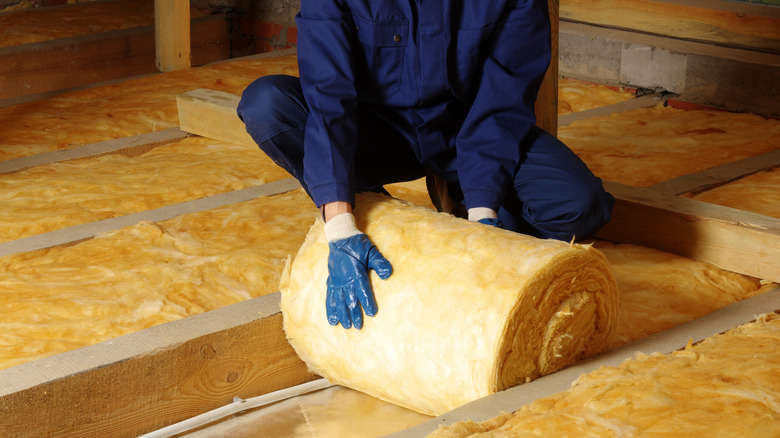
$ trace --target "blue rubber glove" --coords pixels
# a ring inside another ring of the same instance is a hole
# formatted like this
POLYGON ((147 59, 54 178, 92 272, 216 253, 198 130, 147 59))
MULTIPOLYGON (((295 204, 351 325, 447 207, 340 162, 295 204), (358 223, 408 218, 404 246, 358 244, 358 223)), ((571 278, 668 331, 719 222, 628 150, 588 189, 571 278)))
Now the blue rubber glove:
POLYGON ((348 329, 353 326, 359 330, 363 325, 363 311, 369 316, 374 316, 378 310, 377 304, 369 281, 368 270, 373 268, 382 280, 386 279, 392 274, 392 266, 382 255, 366 235, 361 233, 350 237, 329 242, 329 248, 327 290, 326 301, 328 322, 332 325, 336 325, 340 322, 344 328, 348 329))
POLYGON ((501 223, 497 218, 484 218, 477 221, 478 222, 482 224, 498 227, 498 228, 502 228, 501 223))

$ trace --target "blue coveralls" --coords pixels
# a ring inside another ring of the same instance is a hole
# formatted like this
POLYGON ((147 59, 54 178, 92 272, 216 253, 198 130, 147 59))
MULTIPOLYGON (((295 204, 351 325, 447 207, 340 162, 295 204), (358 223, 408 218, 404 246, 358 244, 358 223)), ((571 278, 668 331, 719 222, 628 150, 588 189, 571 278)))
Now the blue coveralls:
POLYGON ((355 191, 378 190, 385 184, 419 178, 428 171, 460 184, 467 208, 486 207, 495 210, 506 228, 545 238, 567 240, 588 238, 609 220, 613 199, 581 160, 556 138, 534 126, 534 100, 550 59, 550 32, 547 2, 539 0, 302 0, 297 20, 300 79, 288 76, 268 76, 258 79, 244 91, 238 112, 251 136, 272 159, 300 181, 317 206, 334 201, 355 202, 355 191))

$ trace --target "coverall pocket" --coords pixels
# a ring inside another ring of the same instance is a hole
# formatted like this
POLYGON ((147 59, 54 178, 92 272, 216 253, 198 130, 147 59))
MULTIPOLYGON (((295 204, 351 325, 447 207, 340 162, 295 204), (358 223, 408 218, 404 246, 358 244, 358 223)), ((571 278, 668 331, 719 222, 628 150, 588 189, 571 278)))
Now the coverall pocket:
POLYGON ((407 21, 382 22, 374 22, 354 16, 356 42, 354 46, 355 78, 359 93, 366 101, 380 103, 386 98, 396 93, 401 88, 401 76, 409 32, 409 25, 407 21))

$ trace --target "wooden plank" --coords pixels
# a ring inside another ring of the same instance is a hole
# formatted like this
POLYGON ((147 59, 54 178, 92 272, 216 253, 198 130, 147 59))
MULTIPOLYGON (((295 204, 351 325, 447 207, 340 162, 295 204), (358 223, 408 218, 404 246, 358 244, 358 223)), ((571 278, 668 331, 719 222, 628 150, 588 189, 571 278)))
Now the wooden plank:
POLYGON ((662 250, 693 259, 710 263, 724 269, 780 283, 780 219, 689 199, 667 196, 650 189, 631 187, 606 181, 605 188, 616 197, 612 220, 596 235, 601 238, 617 242, 630 243, 662 250))
MULTIPOLYGON (((157 72, 155 57, 154 25, 134 28, 10 47, 0 48, 0 100, 77 87, 118 78, 123 78, 157 72)), ((192 64, 199 65, 229 58, 230 54, 229 23, 224 15, 197 17, 192 22, 192 64)))
POLYGON ((190 7, 189 0, 154 0, 155 20, 156 64, 159 70, 163 72, 187 69, 191 67, 190 24, 190 7))
POLYGON ((688 175, 681 176, 665 182, 653 185, 649 188, 661 193, 672 195, 678 195, 686 193, 698 193, 736 180, 749 175, 780 166, 780 149, 708 169, 688 175))
POLYGON ((654 93, 638 97, 638 98, 590 109, 562 115, 558 117, 558 126, 567 126, 576 121, 598 117, 607 116, 613 113, 628 111, 636 109, 654 106, 664 102, 666 96, 662 93, 654 93))
POLYGON ((780 310, 780 288, 775 288, 760 295, 733 304, 692 321, 662 332, 617 348, 596 357, 584 360, 557 372, 475 401, 414 427, 386 436, 390 438, 408 438, 424 436, 434 431, 440 425, 450 425, 457 422, 471 420, 477 422, 484 421, 499 415, 503 412, 512 412, 538 399, 569 389, 572 383, 581 375, 595 370, 603 366, 617 366, 625 360, 633 358, 636 352, 650 354, 655 352, 668 353, 684 348, 690 341, 697 342, 735 327, 754 321, 757 315, 774 312, 780 310))
POLYGON ((535 104, 536 125, 555 136, 557 135, 558 121, 558 90, 559 16, 559 0, 549 0, 548 4, 551 26, 551 59, 550 64, 542 82, 535 104))
POLYGON ((238 117, 236 111, 240 98, 232 94, 215 90, 197 89, 176 96, 177 100, 179 123, 182 130, 213 139, 239 144, 255 145, 255 143, 246 131, 245 125, 238 117))
POLYGON ((561 19, 621 29, 629 29, 686 40, 705 42, 724 46, 745 48, 774 53, 780 53, 780 9, 771 7, 720 0, 692 1, 688 0, 564 0, 561 4, 561 19))
POLYGON ((178 141, 185 138, 189 135, 177 128, 170 128, 165 130, 128 137, 109 140, 97 143, 73 147, 4 161, 0 161, 0 174, 15 172, 41 165, 77 159, 90 158, 112 154, 121 154, 127 156, 135 156, 140 155, 156 147, 178 141))
POLYGON ((234 397, 248 398, 304 383, 315 379, 288 343, 282 328, 282 317, 279 307, 279 292, 144 330, 95 345, 20 365, 0 371, 0 427, 3 436, 114 437, 135 437, 231 403, 234 397))
POLYGON ((292 177, 244 189, 229 192, 140 212, 60 229, 7 242, 0 242, 0 257, 11 254, 36 250, 61 245, 74 244, 91 238, 98 234, 137 224, 142 221, 156 222, 169 219, 184 214, 203 211, 250 200, 263 196, 269 196, 282 193, 300 188, 300 183, 292 177))

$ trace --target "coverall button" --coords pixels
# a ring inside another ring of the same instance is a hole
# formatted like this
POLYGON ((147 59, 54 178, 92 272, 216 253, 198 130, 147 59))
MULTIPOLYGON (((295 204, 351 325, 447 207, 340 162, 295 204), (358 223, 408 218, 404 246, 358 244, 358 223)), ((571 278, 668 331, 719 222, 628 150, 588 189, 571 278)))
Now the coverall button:
POLYGON ((397 34, 393 36, 393 40, 396 42, 400 42, 401 40, 401 36, 397 34))

